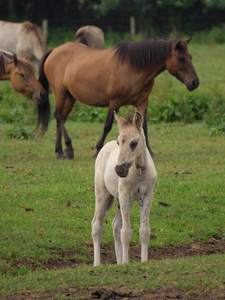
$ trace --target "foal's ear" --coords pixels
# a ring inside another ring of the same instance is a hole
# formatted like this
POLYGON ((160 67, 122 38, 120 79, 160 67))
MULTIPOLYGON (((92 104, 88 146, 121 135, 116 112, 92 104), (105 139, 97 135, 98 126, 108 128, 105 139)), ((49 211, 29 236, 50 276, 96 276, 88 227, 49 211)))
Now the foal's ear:
POLYGON ((142 124, 143 123, 143 119, 142 115, 138 112, 136 112, 134 116, 133 120, 138 130, 141 130, 142 124))
POLYGON ((121 128, 124 122, 124 119, 122 117, 118 116, 116 112, 114 110, 114 115, 118 123, 119 128, 121 128))
POLYGON ((28 53, 23 57, 28 60, 30 53, 28 53))
POLYGON ((15 53, 13 56, 13 62, 15 65, 16 67, 18 63, 17 56, 15 53))

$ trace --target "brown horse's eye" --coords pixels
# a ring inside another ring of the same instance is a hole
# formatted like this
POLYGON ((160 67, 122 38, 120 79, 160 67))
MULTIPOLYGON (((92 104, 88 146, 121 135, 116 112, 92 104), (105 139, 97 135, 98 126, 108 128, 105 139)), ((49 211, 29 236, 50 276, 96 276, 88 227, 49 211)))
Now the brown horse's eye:
POLYGON ((25 78, 25 75, 23 73, 19 73, 19 76, 23 78, 25 78))
POLYGON ((132 141, 130 144, 131 150, 134 151, 138 143, 136 141, 132 141))
POLYGON ((185 59, 186 58, 182 57, 177 58, 180 60, 178 61, 184 63, 185 61, 185 59))

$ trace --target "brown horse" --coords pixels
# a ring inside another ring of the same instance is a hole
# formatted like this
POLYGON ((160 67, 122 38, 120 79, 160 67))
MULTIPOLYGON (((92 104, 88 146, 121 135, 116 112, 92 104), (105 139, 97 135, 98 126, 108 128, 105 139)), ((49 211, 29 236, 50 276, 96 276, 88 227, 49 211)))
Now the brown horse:
POLYGON ((46 54, 41 65, 39 79, 46 91, 50 83, 55 97, 56 104, 55 115, 57 122, 56 153, 58 153, 58 158, 74 158, 74 151, 70 139, 64 125, 68 116, 77 100, 87 105, 101 107, 109 107, 102 136, 97 144, 97 155, 104 143, 105 137, 111 129, 114 118, 114 111, 118 112, 120 107, 126 105, 135 105, 137 109, 144 117, 143 128, 145 133, 147 146, 152 156, 153 154, 148 143, 146 115, 148 104, 148 98, 153 86, 155 77, 166 69, 174 76, 187 86, 188 90, 191 91, 197 88, 199 84, 199 80, 191 62, 192 57, 187 50, 187 45, 191 39, 184 41, 177 39, 170 40, 158 39, 136 42, 120 42, 110 49, 104 50, 91 49, 82 45, 71 42, 62 45, 46 54), (67 148, 64 154, 61 141, 63 133, 67 148))
POLYGON ((91 48, 100 49, 104 49, 104 34, 102 30, 98 27, 94 26, 85 26, 80 28, 79 28, 76 33, 74 38, 74 42, 84 44, 91 48))
POLYGON ((36 103, 38 107, 39 119, 39 123, 38 128, 41 124, 42 128, 41 133, 43 134, 47 128, 48 123, 49 119, 49 104, 48 97, 47 93, 35 76, 35 72, 33 64, 28 60, 26 55, 24 58, 12 54, 4 50, 0 50, 0 81, 7 80, 11 81, 12 86, 15 91, 22 94, 26 97, 32 100, 36 103))

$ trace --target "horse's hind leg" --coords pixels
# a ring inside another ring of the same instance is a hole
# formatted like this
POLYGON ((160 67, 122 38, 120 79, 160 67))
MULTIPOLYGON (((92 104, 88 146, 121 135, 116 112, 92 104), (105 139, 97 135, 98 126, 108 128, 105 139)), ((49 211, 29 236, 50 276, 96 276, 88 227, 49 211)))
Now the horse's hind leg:
POLYGON ((65 102, 63 110, 63 121, 61 124, 61 130, 63 134, 66 146, 65 153, 65 158, 72 159, 74 158, 74 150, 72 146, 72 142, 69 136, 65 127, 65 123, 70 112, 71 112, 76 100, 69 94, 68 95, 65 102))
POLYGON ((57 124, 56 133, 56 138, 55 153, 57 153, 58 154, 57 159, 63 159, 64 157, 64 155, 62 145, 61 139, 62 139, 61 125, 61 121, 58 113, 56 109, 54 115, 56 119, 57 124))
POLYGON ((74 105, 75 101, 76 100, 67 94, 66 97, 63 97, 63 101, 56 101, 56 104, 55 117, 57 121, 57 125, 56 146, 56 150, 55 150, 58 155, 57 159, 63 159, 67 158, 72 159, 74 158, 74 151, 73 149, 71 140, 68 134, 64 124, 65 124, 66 120, 74 105), (62 134, 63 134, 66 146, 68 146, 67 147, 64 154, 63 152, 62 143, 62 134))
POLYGON ((112 223, 113 229, 114 238, 115 244, 115 250, 116 254, 117 264, 122 264, 123 259, 122 258, 122 248, 121 237, 122 219, 120 208, 118 208, 116 215, 112 223))

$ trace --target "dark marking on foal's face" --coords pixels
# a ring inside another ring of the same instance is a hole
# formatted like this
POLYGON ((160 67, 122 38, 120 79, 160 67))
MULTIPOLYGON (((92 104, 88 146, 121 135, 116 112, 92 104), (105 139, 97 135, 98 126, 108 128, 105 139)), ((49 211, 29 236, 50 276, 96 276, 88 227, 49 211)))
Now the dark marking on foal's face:
POLYGON ((134 140, 130 142, 130 147, 133 152, 136 148, 138 144, 139 143, 135 140, 134 140))

